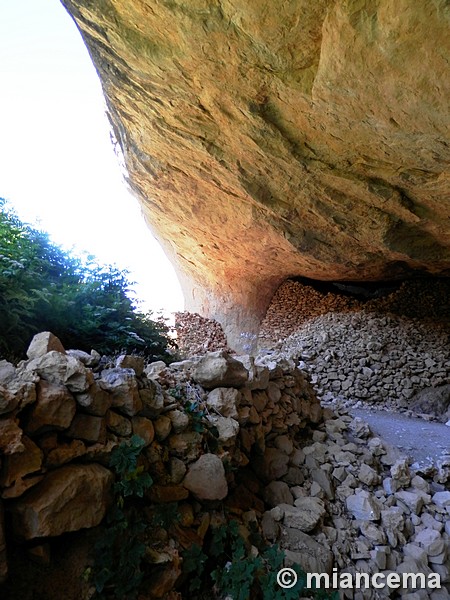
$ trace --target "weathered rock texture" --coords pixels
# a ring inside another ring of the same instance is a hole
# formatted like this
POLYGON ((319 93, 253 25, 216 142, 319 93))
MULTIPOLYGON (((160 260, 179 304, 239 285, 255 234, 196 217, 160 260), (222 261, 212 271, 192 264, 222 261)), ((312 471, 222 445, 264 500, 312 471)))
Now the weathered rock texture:
POLYGON ((448 274, 450 259, 448 158, 448 103, 449 9, 447 0, 402 1, 340 0, 299 0, 293 3, 231 0, 186 0, 143 2, 136 0, 62 0, 80 28, 102 81, 114 131, 123 150, 133 189, 141 201, 146 219, 175 264, 183 285, 188 309, 212 317, 224 324, 231 343, 238 344, 241 331, 255 331, 276 287, 291 274, 327 280, 372 280, 398 277, 414 271, 448 274))

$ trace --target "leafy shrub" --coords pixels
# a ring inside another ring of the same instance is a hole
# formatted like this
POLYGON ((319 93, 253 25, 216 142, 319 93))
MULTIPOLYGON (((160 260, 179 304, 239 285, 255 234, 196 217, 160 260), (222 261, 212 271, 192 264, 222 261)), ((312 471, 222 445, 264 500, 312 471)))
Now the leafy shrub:
POLYGON ((114 487, 115 501, 107 516, 105 528, 103 534, 94 546, 95 562, 89 576, 95 586, 97 600, 112 598, 119 600, 130 600, 136 597, 139 585, 143 578, 142 561, 146 552, 146 545, 143 540, 147 525, 139 515, 139 512, 126 505, 126 499, 135 497, 142 498, 145 492, 153 483, 149 474, 144 472, 143 468, 138 465, 138 459, 145 443, 139 436, 133 435, 129 441, 122 442, 112 453, 110 463, 117 476, 117 480, 114 487))
POLYGON ((51 242, 47 234, 24 223, 0 200, 0 355, 21 358, 33 335, 40 331, 49 330, 59 337, 65 347, 89 351, 93 348, 104 354, 113 354, 120 351, 140 353, 154 360, 158 359, 171 360, 169 349, 173 343, 168 336, 169 329, 162 319, 152 319, 152 313, 140 313, 130 298, 131 286, 126 273, 112 266, 99 266, 91 256, 85 262, 72 256, 51 242))
POLYGON ((252 542, 262 549, 255 555, 248 551, 237 521, 231 520, 230 522, 214 529, 206 550, 195 544, 183 554, 183 571, 188 577, 187 590, 189 599, 203 598, 203 594, 214 583, 219 594, 234 600, 252 600, 257 598, 263 600, 296 600, 303 596, 320 600, 334 600, 338 596, 334 593, 330 594, 322 590, 306 589, 306 574, 297 566, 293 567, 297 573, 298 579, 296 585, 289 589, 282 589, 277 582, 277 573, 283 566, 285 556, 283 551, 276 545, 264 547, 261 538, 257 532, 252 532, 253 538, 252 542))

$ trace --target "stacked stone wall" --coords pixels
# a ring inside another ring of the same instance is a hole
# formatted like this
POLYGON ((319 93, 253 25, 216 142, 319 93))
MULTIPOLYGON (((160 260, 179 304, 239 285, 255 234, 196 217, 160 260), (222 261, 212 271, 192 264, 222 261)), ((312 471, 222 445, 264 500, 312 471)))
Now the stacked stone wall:
MULTIPOLYGON (((111 500, 113 474, 108 465, 111 452, 120 443, 136 433, 146 442, 141 464, 154 480, 145 497, 143 513, 149 519, 153 540, 149 569, 155 569, 139 595, 142 600, 182 598, 175 590, 182 579, 182 553, 194 543, 201 546, 209 529, 232 517, 241 521, 243 530, 256 527, 266 541, 278 543, 285 552, 287 565, 298 564, 308 572, 331 572, 333 566, 351 572, 438 572, 444 587, 440 597, 424 591, 419 598, 449 598, 446 586, 450 585, 450 456, 442 456, 427 468, 412 466, 372 433, 363 421, 322 408, 307 377, 292 360, 243 357, 232 358, 222 350, 167 366, 163 362, 146 365, 140 357, 122 356, 111 365, 96 355, 64 350, 53 336, 46 334, 37 337, 29 351, 30 359, 15 367, 3 360, 0 364, 1 511, 5 513, 6 527, 0 527, 0 571, 3 580, 2 597, 24 600, 19 581, 27 577, 25 568, 18 573, 14 557, 19 553, 55 562, 52 552, 60 536, 100 525, 111 500), (157 528, 151 524, 156 506, 176 502, 182 521, 157 528)), ((47 600, 87 600, 93 593, 81 576, 82 568, 75 580, 79 584, 63 591, 49 584, 45 589, 47 600)), ((27 580, 30 599, 43 582, 27 580)), ((378 597, 369 590, 363 597, 357 592, 346 597, 364 600, 378 597)), ((68 545, 77 547, 76 537, 68 545)))

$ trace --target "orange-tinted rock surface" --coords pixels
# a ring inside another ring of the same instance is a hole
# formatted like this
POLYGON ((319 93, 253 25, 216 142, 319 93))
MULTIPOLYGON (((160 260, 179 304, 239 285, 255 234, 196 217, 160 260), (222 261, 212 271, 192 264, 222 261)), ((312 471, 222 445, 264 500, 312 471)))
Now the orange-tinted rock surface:
POLYGON ((117 138, 122 148, 133 189, 141 201, 145 218, 177 268, 185 292, 187 308, 222 322, 233 346, 243 346, 240 333, 254 333, 276 287, 289 276, 298 275, 327 280, 371 280, 397 278, 415 273, 448 274, 450 261, 449 196, 449 99, 450 12, 447 0, 400 1, 380 0, 299 0, 292 2, 252 0, 62 0, 82 32, 100 76, 117 138))

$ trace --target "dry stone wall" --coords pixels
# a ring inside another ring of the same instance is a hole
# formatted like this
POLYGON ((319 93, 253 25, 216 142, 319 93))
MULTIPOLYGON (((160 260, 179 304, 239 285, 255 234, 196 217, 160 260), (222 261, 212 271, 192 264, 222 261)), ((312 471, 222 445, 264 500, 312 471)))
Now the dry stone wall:
MULTIPOLYGON (((162 362, 145 365, 140 357, 122 356, 112 365, 94 353, 50 350, 53 339, 46 333, 38 339, 40 350, 16 368, 5 361, 0 362, 1 513, 5 511, 8 528, 0 527, 0 574, 6 579, 7 563, 18 538, 22 539, 21 551, 45 556, 43 545, 63 533, 94 526, 102 520, 108 503, 113 476, 109 468, 109 455, 115 446, 136 432, 146 443, 141 463, 155 481, 145 496, 144 514, 151 524, 156 506, 177 501, 181 522, 151 529, 156 541, 150 554, 156 570, 140 597, 145 600, 182 598, 174 590, 181 579, 180 553, 194 544, 202 546, 208 530, 232 516, 241 522, 243 531, 255 526, 267 541, 279 543, 286 553, 286 564, 299 564, 307 571, 330 573, 333 567, 350 572, 438 572, 444 587, 438 592, 405 590, 404 600, 449 598, 450 574, 450 456, 443 456, 428 468, 413 467, 372 433, 363 421, 322 408, 306 375, 286 358, 256 360, 248 356, 232 357, 222 350, 167 366, 162 362)), ((87 599, 92 592, 78 576, 80 589, 65 589, 66 600, 87 599)), ((10 577, 0 589, 5 598, 25 598, 14 593, 18 578, 10 577)), ((379 598, 370 591, 347 593, 345 597, 366 600, 379 598)), ((47 600, 61 600, 61 590, 49 590, 47 600)), ((32 598, 34 582, 27 582, 32 598)))
MULTIPOLYGON (((0 517, 5 510, 10 539, 5 539, 5 530, 0 519, 0 572, 2 581, 6 580, 8 547, 17 538, 31 544, 66 533, 96 526, 102 521, 111 498, 112 473, 109 467, 109 456, 118 443, 137 433, 145 442, 144 465, 154 480, 147 499, 149 505, 171 502, 197 503, 226 499, 227 504, 239 503, 239 488, 233 480, 233 469, 225 471, 224 464, 237 469, 247 467, 254 452, 264 457, 267 437, 298 433, 310 423, 318 423, 322 417, 322 409, 304 375, 291 364, 271 369, 255 366, 252 357, 243 357, 237 362, 225 352, 208 353, 205 357, 172 365, 170 369, 162 362, 145 365, 142 357, 122 356, 112 363, 104 360, 95 352, 65 351, 48 332, 35 337, 29 349, 30 359, 16 366, 0 360, 0 439, 1 461, 0 484, 0 517), (214 426, 216 453, 208 452, 208 430, 214 426), (196 405, 201 425, 199 432, 193 425, 193 415, 187 408, 196 405)), ((265 470, 265 461, 261 459, 260 469, 265 470)))

